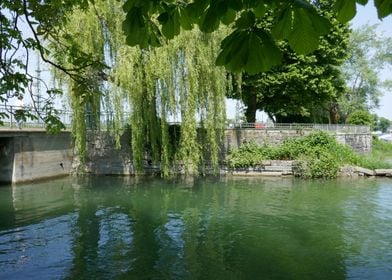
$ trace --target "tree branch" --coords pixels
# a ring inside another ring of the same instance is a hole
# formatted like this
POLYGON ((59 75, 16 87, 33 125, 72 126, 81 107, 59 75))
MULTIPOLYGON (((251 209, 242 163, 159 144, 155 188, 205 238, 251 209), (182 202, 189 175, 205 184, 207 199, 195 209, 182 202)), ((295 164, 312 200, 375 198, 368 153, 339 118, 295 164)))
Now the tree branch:
POLYGON ((33 34, 35 41, 37 44, 37 48, 41 57, 43 61, 47 63, 60 70, 69 76, 74 80, 79 80, 76 78, 81 78, 83 77, 75 73, 81 70, 91 66, 95 63, 93 62, 91 63, 78 68, 68 68, 64 67, 61 65, 52 61, 46 57, 45 56, 42 45, 38 36, 29 17, 27 9, 27 4, 26 0, 23 0, 23 12, 27 23, 30 29, 33 34))

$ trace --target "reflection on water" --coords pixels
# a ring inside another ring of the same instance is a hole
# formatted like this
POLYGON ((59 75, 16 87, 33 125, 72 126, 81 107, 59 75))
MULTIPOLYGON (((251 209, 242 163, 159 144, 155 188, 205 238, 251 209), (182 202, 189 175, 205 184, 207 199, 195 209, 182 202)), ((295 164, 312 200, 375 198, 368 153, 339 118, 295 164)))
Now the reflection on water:
POLYGON ((293 179, 226 178, 220 179, 168 180, 108 177, 91 178, 67 178, 49 182, 0 188, 0 279, 265 279, 392 279, 392 180, 382 179, 323 181, 308 181, 293 179))

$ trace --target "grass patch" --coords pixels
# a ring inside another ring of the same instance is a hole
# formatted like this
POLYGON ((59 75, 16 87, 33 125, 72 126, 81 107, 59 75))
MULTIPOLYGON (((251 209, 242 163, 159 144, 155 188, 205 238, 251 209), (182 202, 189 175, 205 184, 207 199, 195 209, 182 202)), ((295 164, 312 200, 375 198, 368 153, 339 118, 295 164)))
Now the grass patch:
POLYGON ((392 168, 392 143, 381 140, 374 138, 372 144, 372 153, 369 155, 365 155, 360 157, 360 160, 359 165, 366 168, 373 169, 388 169, 392 168))

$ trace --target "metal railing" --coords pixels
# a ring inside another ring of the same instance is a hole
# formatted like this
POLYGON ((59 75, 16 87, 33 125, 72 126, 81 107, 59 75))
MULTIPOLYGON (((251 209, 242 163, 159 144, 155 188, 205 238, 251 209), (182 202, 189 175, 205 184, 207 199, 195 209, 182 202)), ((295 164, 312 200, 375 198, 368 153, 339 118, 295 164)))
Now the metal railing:
MULTIPOLYGON (((261 122, 259 123, 229 123, 225 126, 229 129, 237 129, 282 130, 320 130, 338 133, 351 133, 358 134, 371 132, 369 126, 359 125, 335 124, 323 124, 301 123, 283 123, 261 122)), ((5 105, 0 105, 0 119, 3 123, 2 127, 9 128, 45 128, 45 124, 34 109, 30 107, 25 107, 5 105), (18 110, 24 110, 29 112, 34 118, 28 118, 22 121, 15 118, 15 116, 18 110)), ((117 127, 120 129, 125 128, 129 123, 130 113, 126 112, 120 115, 121 117, 112 112, 102 112, 98 114, 86 114, 86 125, 89 130, 100 130, 111 129, 117 127)), ((57 110, 59 118, 68 129, 72 127, 72 112, 65 110, 57 110)), ((171 122, 167 125, 181 125, 181 122, 171 122)), ((45 112, 40 112, 41 116, 45 116, 45 112)))
POLYGON ((276 130, 320 130, 333 132, 338 133, 350 133, 357 134, 366 133, 370 133, 370 126, 360 125, 338 124, 324 124, 302 123, 273 123, 267 122, 269 123, 232 123, 228 124, 228 128, 243 129, 253 129, 276 130))
MULTIPOLYGON (((36 111, 33 107, 29 106, 0 105, 0 120, 3 124, 0 127, 7 128, 45 128, 45 124, 41 117, 46 117, 46 112, 42 111, 38 113, 36 111), (25 119, 21 118, 19 114, 23 112, 27 113, 25 119)), ((71 125, 72 121, 72 114, 70 111, 62 110, 57 110, 60 120, 68 129, 71 125)))

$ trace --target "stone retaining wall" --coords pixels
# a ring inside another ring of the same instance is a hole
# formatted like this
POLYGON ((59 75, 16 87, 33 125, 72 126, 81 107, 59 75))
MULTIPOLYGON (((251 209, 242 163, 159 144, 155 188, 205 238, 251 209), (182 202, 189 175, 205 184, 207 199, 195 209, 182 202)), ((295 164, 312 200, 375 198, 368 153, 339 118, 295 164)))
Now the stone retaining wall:
MULTIPOLYGON (((280 130, 258 129, 228 129, 225 131, 224 146, 224 153, 231 149, 236 148, 247 142, 254 142, 260 145, 268 144, 269 145, 280 145, 285 139, 302 137, 310 134, 314 132, 314 130, 297 130, 293 129, 289 130, 280 130)), ((338 142, 345 144, 353 148, 353 150, 359 153, 366 153, 371 152, 372 135, 369 133, 356 134, 339 132, 334 134, 338 142)))
POLYGON ((87 146, 86 165, 84 170, 80 170, 80 160, 77 151, 74 156, 73 169, 74 174, 79 172, 86 173, 112 175, 133 175, 134 173, 132 161, 130 142, 130 132, 126 130, 120 139, 120 149, 116 149, 115 140, 111 134, 107 132, 92 132, 87 135, 87 146))
MULTIPOLYGON (((131 152, 130 141, 130 132, 126 131, 120 138, 121 147, 118 151, 115 147, 115 142, 113 136, 106 132, 94 133, 90 133, 87 138, 87 159, 86 168, 83 172, 95 174, 106 174, 129 175, 134 174, 131 152)), ((282 143, 285 139, 295 137, 302 137, 315 131, 313 130, 278 130, 256 129, 226 129, 221 158, 224 159, 228 150, 238 147, 244 143, 253 141, 261 145, 265 144, 278 145, 282 143)), ((371 142, 372 136, 369 134, 337 134, 336 136, 339 142, 349 144, 355 151, 363 153, 371 151, 371 142)), ((270 161, 271 164, 264 165, 257 170, 248 170, 248 174, 255 172, 272 175, 282 175, 291 174, 292 172, 287 165, 281 165, 289 163, 276 163, 270 161)), ((144 163, 145 173, 159 173, 159 167, 148 161, 147 156, 144 163)), ((79 172, 80 165, 76 154, 73 166, 73 172, 79 172)), ((180 169, 177 173, 181 173, 180 169)))

